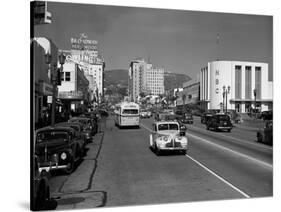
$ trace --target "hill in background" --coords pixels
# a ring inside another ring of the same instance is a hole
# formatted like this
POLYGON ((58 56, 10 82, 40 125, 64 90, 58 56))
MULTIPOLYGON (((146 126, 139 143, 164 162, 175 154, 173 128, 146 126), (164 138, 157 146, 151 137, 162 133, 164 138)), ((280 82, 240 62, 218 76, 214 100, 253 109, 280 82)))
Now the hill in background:
MULTIPOLYGON (((127 87, 128 85, 128 70, 122 69, 116 69, 112 70, 106 70, 104 73, 104 80, 105 78, 104 86, 105 88, 114 87, 127 87)), ((192 79, 188 75, 169 72, 165 72, 164 77, 164 82, 165 90, 168 90, 179 87, 182 87, 183 82, 186 82, 192 79)))

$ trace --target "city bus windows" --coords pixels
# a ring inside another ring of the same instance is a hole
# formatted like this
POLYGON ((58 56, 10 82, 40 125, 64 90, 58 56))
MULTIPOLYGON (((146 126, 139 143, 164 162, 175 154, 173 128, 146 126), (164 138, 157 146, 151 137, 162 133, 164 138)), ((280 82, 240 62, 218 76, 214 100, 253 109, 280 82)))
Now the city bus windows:
POLYGON ((136 109, 124 109, 122 112, 122 114, 138 114, 138 110, 136 109))

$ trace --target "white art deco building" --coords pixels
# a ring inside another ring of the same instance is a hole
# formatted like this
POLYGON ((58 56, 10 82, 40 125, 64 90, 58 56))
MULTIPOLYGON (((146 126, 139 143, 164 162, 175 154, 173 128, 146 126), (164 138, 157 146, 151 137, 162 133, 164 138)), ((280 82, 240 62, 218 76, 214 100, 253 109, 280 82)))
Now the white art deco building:
POLYGON ((221 109, 222 102, 224 102, 225 108, 227 103, 227 109, 232 109, 238 112, 245 113, 249 112, 251 108, 255 108, 261 111, 269 110, 272 109, 273 101, 273 82, 268 80, 268 63, 232 61, 214 61, 208 63, 208 66, 201 69, 200 76, 200 102, 204 109, 221 109), (229 86, 229 92, 225 98, 223 96, 223 85, 227 89, 229 86))

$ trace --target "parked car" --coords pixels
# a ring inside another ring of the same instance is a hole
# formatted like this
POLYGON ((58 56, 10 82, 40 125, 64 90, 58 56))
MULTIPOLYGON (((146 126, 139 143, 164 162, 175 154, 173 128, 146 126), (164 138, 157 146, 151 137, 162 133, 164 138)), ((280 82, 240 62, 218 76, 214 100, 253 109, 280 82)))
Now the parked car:
POLYGON ((31 206, 31 210, 44 210, 48 209, 48 205, 49 205, 51 201, 50 196, 50 189, 47 175, 44 173, 39 172, 38 159, 39 158, 35 155, 33 158, 33 162, 32 179, 31 206))
POLYGON ((153 131, 149 138, 150 140, 150 147, 155 151, 157 155, 160 155, 162 151, 180 151, 185 154, 187 150, 188 146, 188 141, 187 137, 183 136, 180 135, 180 124, 176 121, 157 121, 153 123, 152 127, 153 131))
POLYGON ((231 130, 233 127, 233 126, 230 119, 229 115, 225 114, 215 114, 207 121, 206 125, 206 129, 209 130, 211 129, 217 131, 221 130, 222 131, 227 130, 225 131, 231 132, 231 130))
POLYGON ((84 145, 82 145, 83 147, 83 151, 85 150, 87 142, 88 136, 86 132, 84 131, 83 130, 83 125, 81 123, 77 122, 61 122, 54 125, 57 127, 70 127, 74 129, 76 134, 77 134, 76 137, 82 139, 81 143, 84 145))
POLYGON ((76 162, 82 158, 84 154, 83 147, 83 143, 81 139, 77 137, 74 129, 70 127, 46 127, 40 129, 36 131, 36 137, 35 152, 37 156, 38 154, 39 170, 40 172, 44 171, 57 170, 63 170, 68 174, 73 172, 75 168, 76 162))
POLYGON ((193 115, 190 113, 184 113, 181 117, 180 119, 182 123, 193 124, 193 115))
POLYGON ((271 145, 273 145, 273 124, 272 120, 269 120, 265 122, 265 124, 264 129, 260 129, 257 133, 257 141, 261 143, 265 143, 271 145))
POLYGON ((94 112, 89 112, 84 114, 84 116, 91 119, 92 132, 92 136, 94 136, 97 132, 98 134, 98 130, 99 118, 100 120, 99 116, 99 113, 96 111, 92 111, 94 112))
POLYGON ((67 122, 73 123, 77 122, 82 124, 83 128, 83 133, 84 133, 86 137, 87 143, 92 142, 92 136, 94 129, 93 130, 91 119, 86 117, 74 117, 68 120, 70 121, 67 122))
POLYGON ((270 111, 265 111, 261 112, 260 117, 258 118, 262 118, 264 120, 272 120, 273 118, 273 114, 272 110, 268 110, 270 111))
POLYGON ((202 124, 206 124, 207 122, 213 115, 212 113, 208 113, 206 112, 202 114, 201 118, 201 122, 202 124))

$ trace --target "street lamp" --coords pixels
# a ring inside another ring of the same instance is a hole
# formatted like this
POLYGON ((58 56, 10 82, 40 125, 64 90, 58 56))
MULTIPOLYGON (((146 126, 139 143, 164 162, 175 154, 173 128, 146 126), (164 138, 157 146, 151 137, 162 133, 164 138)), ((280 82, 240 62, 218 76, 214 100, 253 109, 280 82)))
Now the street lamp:
POLYGON ((255 113, 255 118, 256 116, 256 100, 257 90, 256 87, 253 91, 254 95, 254 99, 255 113))
POLYGON ((58 58, 61 66, 59 69, 55 64, 54 67, 51 66, 52 56, 50 53, 47 53, 45 56, 45 60, 46 64, 50 65, 50 66, 51 72, 51 81, 53 86, 52 99, 52 103, 51 120, 51 125, 53 126, 55 123, 55 117, 56 99, 56 93, 58 82, 59 80, 60 82, 60 73, 63 69, 63 65, 65 62, 66 57, 62 52, 59 56, 58 58))
POLYGON ((227 114, 227 102, 228 104, 227 100, 227 96, 230 92, 230 87, 229 85, 226 90, 226 87, 224 84, 223 89, 223 101, 225 96, 226 100, 226 104, 225 102, 226 107, 225 105, 226 111, 225 111, 227 114))

